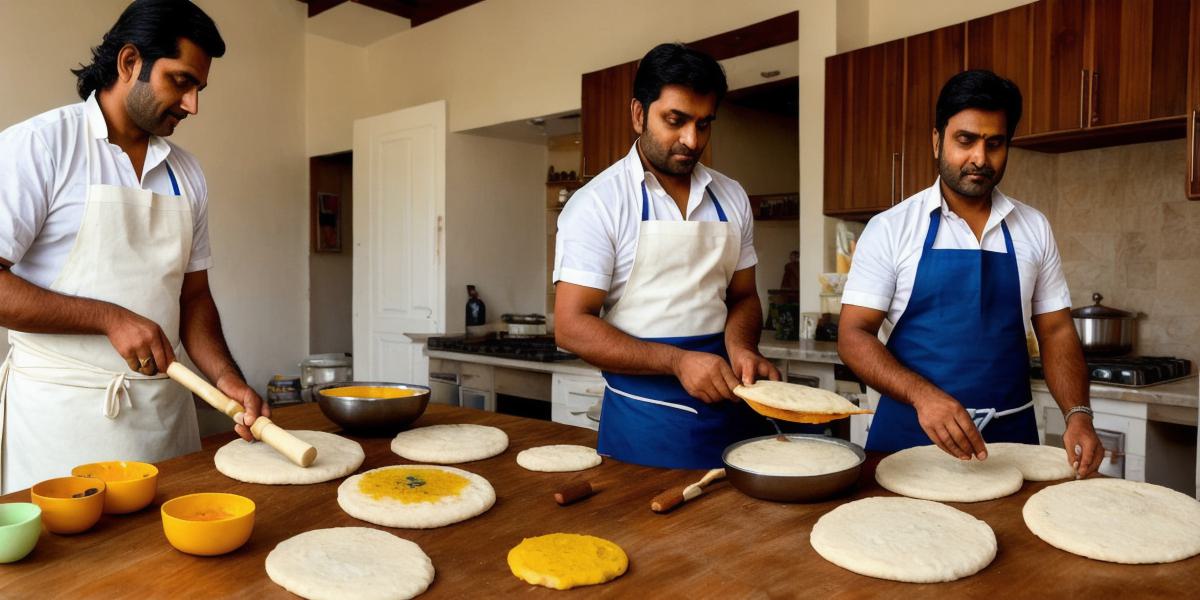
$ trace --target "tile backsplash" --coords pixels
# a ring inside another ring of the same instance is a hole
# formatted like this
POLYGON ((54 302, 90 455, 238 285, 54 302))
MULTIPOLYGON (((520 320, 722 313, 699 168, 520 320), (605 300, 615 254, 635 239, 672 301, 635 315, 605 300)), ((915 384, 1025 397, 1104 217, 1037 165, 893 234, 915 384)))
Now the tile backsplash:
POLYGON ((1075 308, 1091 304, 1093 291, 1104 295, 1104 305, 1140 313, 1135 350, 1140 355, 1169 355, 1191 359, 1200 369, 1200 201, 1188 201, 1184 191, 1187 151, 1183 139, 1058 154, 1046 154, 1013 148, 1001 189, 1012 197, 1038 208, 1048 217, 1055 234, 1075 308))

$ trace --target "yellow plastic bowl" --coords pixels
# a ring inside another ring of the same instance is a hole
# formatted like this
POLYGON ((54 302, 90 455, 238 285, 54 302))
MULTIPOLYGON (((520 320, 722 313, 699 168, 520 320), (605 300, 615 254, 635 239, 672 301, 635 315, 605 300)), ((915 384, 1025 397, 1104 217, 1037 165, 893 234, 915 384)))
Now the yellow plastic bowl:
POLYGON ((139 462, 109 461, 76 466, 71 472, 72 476, 97 478, 105 481, 107 487, 103 512, 110 514, 125 514, 140 510, 152 502, 156 494, 158 470, 153 464, 139 462))
POLYGON ((65 534, 80 533, 92 527, 100 519, 105 501, 106 484, 103 480, 86 477, 64 477, 47 480, 36 484, 31 488, 31 501, 42 509, 42 520, 48 530, 54 533, 65 534), (81 495, 92 489, 98 490, 90 495, 81 495))
POLYGON ((255 504, 252 500, 239 495, 224 493, 196 493, 175 498, 163 504, 161 511, 164 532, 171 546, 185 553, 203 556, 212 556, 228 553, 242 546, 250 537, 254 523, 255 504))

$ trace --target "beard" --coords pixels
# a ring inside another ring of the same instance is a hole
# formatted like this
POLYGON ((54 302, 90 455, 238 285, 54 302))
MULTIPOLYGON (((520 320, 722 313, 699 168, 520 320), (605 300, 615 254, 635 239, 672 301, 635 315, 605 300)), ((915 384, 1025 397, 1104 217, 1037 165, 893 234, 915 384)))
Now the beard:
POLYGON ((661 144, 649 131, 648 127, 644 127, 639 143, 643 155, 650 164, 657 170, 665 174, 677 176, 691 175, 703 149, 693 150, 677 143, 669 145, 661 144), (685 158, 680 158, 676 155, 681 155, 685 158))
POLYGON ((1003 168, 997 170, 987 165, 976 167, 969 164, 961 168, 950 165, 944 159, 944 153, 939 153, 938 168, 941 179, 951 190, 964 197, 974 199, 989 197, 993 190, 1003 177, 1003 168), (982 181, 972 181, 969 177, 975 175, 982 177, 982 181))
POLYGON ((177 124, 188 116, 182 111, 176 112, 168 108, 160 110, 158 102, 149 84, 139 80, 134 85, 127 98, 126 109, 131 119, 139 128, 148 133, 161 137, 166 137, 172 134, 177 124))

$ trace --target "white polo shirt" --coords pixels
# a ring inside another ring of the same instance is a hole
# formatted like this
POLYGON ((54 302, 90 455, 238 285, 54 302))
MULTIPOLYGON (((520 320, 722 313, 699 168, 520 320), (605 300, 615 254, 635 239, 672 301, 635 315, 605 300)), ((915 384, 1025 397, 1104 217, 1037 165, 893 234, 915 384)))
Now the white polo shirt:
POLYGON ((165 166, 168 160, 184 195, 188 198, 192 209, 193 239, 187 272, 208 269, 211 265, 206 213, 207 193, 205 178, 197 160, 184 150, 160 137, 150 136, 140 183, 127 155, 116 145, 108 142, 107 125, 94 94, 85 101, 55 109, 14 125, 0 133, 0 257, 14 263, 13 273, 43 288, 49 288, 64 267, 82 222, 89 179, 87 171, 87 144, 93 144, 95 151, 90 183, 147 189, 160 194, 173 195, 173 188, 165 166), (85 135, 90 121, 92 137, 85 135))
POLYGON ((1030 317, 1071 307, 1070 293, 1062 271, 1060 257, 1048 220, 1038 210, 1008 197, 998 190, 993 191, 991 212, 981 240, 977 240, 967 222, 951 211, 941 194, 939 180, 931 187, 918 193, 871 219, 857 244, 842 298, 842 303, 886 311, 891 326, 897 323, 909 302, 933 211, 942 210, 941 224, 933 245, 935 249, 979 249, 1002 253, 1007 253, 1001 222, 1006 223, 1012 237, 1019 273, 1023 314, 1028 331, 1030 317))
POLYGON ((686 215, 680 213, 678 206, 653 175, 643 167, 635 143, 630 152, 622 159, 606 169, 574 193, 558 219, 553 282, 560 281, 608 291, 603 309, 610 310, 621 297, 632 270, 636 252, 642 212, 641 183, 646 182, 650 219, 664 221, 720 221, 715 206, 705 190, 710 186, 728 220, 741 233, 740 250, 736 271, 757 265, 757 256, 753 246, 753 219, 747 194, 737 182, 699 163, 693 169, 686 215))

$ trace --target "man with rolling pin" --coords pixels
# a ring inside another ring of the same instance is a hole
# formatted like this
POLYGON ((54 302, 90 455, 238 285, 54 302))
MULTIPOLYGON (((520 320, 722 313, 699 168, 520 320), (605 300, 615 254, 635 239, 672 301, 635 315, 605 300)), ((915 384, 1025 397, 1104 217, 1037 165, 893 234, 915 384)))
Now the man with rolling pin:
POLYGON ((102 460, 158 461, 200 449, 196 415, 190 392, 165 377, 180 345, 208 379, 246 409, 237 433, 247 440, 253 439, 247 427, 268 408, 245 382, 226 345, 206 275, 211 263, 206 217, 207 188, 197 159, 166 139, 183 119, 198 112, 198 93, 205 88, 212 59, 223 56, 226 47, 212 19, 188 0, 135 0, 92 52, 93 62, 74 71, 81 103, 64 106, 17 124, 0 133, 0 325, 9 329, 10 351, 0 370, 0 464, 4 494, 66 473, 75 465, 102 460))

